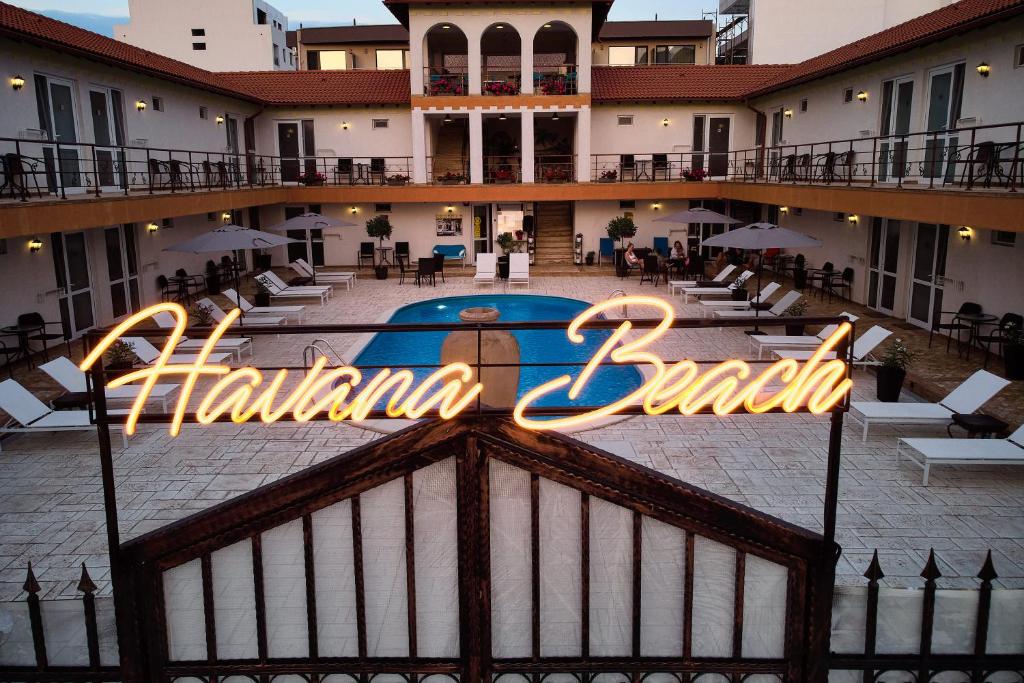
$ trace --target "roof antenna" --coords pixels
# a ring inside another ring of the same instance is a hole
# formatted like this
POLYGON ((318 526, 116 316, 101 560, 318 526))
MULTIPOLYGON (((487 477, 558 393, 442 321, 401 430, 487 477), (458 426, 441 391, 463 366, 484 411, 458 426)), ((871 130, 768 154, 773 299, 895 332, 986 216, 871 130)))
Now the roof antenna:
POLYGON ((658 21, 658 13, 655 13, 654 17, 654 21, 658 21))
POLYGON ((352 26, 356 26, 357 24, 356 18, 353 18, 352 26))

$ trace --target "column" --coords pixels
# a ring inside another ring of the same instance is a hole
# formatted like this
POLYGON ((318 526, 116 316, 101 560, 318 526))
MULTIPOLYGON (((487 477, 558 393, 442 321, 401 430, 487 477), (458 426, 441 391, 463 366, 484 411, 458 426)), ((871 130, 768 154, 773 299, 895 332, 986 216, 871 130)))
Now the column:
POLYGON ((411 123, 412 127, 412 165, 411 174, 413 183, 420 184, 427 182, 426 165, 426 133, 425 116, 423 110, 417 108, 412 111, 411 123))
POLYGON ((591 111, 589 107, 585 106, 579 109, 577 113, 576 142, 576 170, 577 182, 583 183, 591 181, 591 111))
POLYGON ((470 170, 470 182, 474 184, 483 184, 483 179, 484 162, 483 153, 482 110, 478 109, 471 109, 469 113, 470 170))
POLYGON ((482 60, 480 38, 480 34, 467 34, 468 40, 469 95, 480 95, 482 91, 482 60))
POLYGON ((535 183, 535 145, 534 122, 534 113, 532 109, 523 109, 521 112, 521 183, 535 183))
POLYGON ((521 62, 520 66, 521 80, 521 94, 533 94, 534 90, 534 86, 533 71, 534 67, 533 52, 533 36, 521 35, 521 62))

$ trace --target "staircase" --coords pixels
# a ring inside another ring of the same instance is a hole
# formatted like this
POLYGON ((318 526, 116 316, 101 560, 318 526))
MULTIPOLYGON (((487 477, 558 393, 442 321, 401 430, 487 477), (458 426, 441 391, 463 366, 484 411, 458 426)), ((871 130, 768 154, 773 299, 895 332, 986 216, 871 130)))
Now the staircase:
POLYGON ((468 175, 468 165, 466 157, 466 148, 468 144, 468 138, 467 129, 464 121, 460 119, 441 126, 439 130, 434 150, 432 169, 433 178, 439 178, 448 172, 468 175))
POLYGON ((540 264, 573 264, 573 215, 571 202, 542 202, 535 205, 535 263, 540 264))

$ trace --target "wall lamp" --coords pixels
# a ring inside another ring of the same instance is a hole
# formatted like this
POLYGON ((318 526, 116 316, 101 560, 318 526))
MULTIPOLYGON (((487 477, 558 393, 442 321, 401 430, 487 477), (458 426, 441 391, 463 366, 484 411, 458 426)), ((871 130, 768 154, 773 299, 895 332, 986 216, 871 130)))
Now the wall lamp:
POLYGON ((780 214, 785 215, 789 214, 789 207, 787 206, 780 206, 778 210, 780 214))
POLYGON ((146 229, 149 234, 155 234, 159 230, 159 226, 154 222, 147 223, 146 229))
POLYGON ((232 216, 231 212, 227 211, 226 211, 222 213, 221 217, 223 222, 227 223, 231 221, 232 216))
POLYGON ((446 213, 451 214, 455 213, 455 208, 453 205, 449 205, 445 207, 445 209, 446 213))
POLYGON ((852 225, 857 225, 859 222, 859 216, 855 214, 850 214, 847 218, 848 222, 852 225))
POLYGON ((990 74, 991 68, 989 64, 985 62, 981 62, 976 68, 978 74, 982 76, 983 78, 987 78, 990 74))
POLYGON ((858 92, 856 96, 859 101, 863 102, 867 101, 868 97, 868 93, 866 91, 862 90, 858 92))
POLYGON ((655 201, 657 202, 652 203, 651 208, 655 211, 659 211, 662 207, 662 206, 661 202, 655 201))
POLYGON ((792 118, 793 116, 793 110, 788 108, 784 110, 783 114, 785 118, 792 118))
POLYGON ((350 128, 350 123, 344 120, 341 124, 341 128, 344 130, 349 130, 350 128))
POLYGON ((668 127, 670 124, 670 119, 666 117, 661 122, 664 127, 668 127))
POLYGON ((217 125, 221 125, 224 123, 225 119, 223 115, 217 115, 215 119, 217 125))
POLYGON ((33 237, 28 244, 30 252, 34 254, 40 251, 43 245, 42 241, 38 237, 33 237))
POLYGON ((20 75, 16 75, 11 78, 10 82, 13 90, 17 91, 21 90, 24 86, 25 82, 24 78, 20 75))
POLYGON ((964 242, 968 242, 972 239, 972 229, 968 226, 963 226, 958 229, 958 234, 964 242))
POLYGON ((135 104, 137 111, 141 112, 145 110, 147 106, 145 101, 141 100, 137 100, 135 104))
POLYGON ((350 208, 350 213, 354 215, 358 213, 358 209, 357 206, 353 205, 350 208))

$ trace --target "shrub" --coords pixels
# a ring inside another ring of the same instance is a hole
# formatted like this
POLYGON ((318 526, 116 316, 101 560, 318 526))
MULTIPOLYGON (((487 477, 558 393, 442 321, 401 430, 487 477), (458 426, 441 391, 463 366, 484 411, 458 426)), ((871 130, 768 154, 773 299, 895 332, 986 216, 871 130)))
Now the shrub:
POLYGON ((382 245, 384 240, 389 239, 392 233, 393 228, 387 216, 383 215, 378 215, 366 221, 366 229, 368 236, 378 239, 382 245))
POLYGON ((627 216, 619 216, 610 220, 606 228, 608 236, 613 240, 621 240, 634 237, 637 231, 637 228, 632 218, 627 216))

